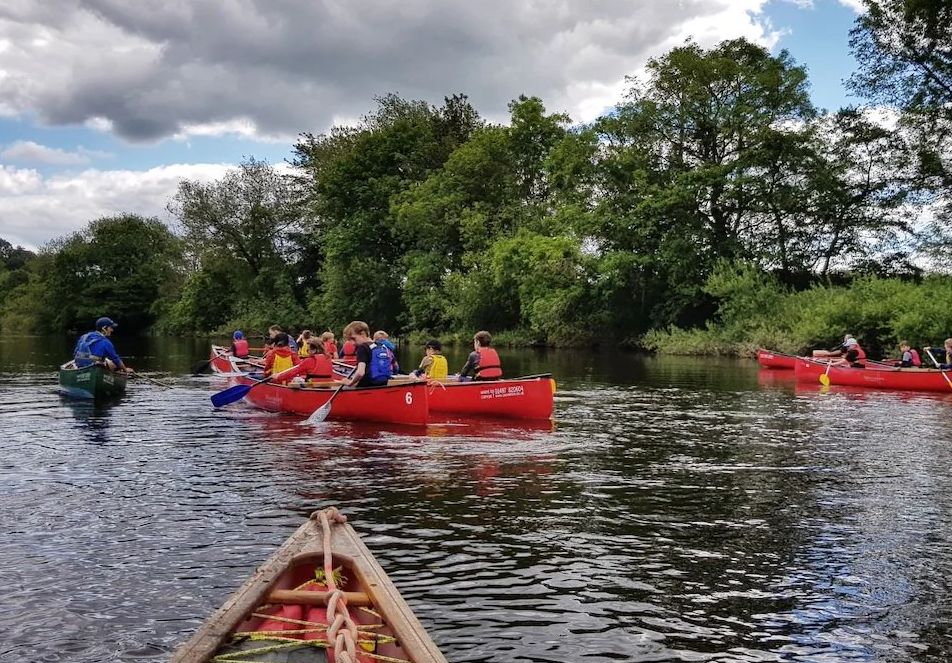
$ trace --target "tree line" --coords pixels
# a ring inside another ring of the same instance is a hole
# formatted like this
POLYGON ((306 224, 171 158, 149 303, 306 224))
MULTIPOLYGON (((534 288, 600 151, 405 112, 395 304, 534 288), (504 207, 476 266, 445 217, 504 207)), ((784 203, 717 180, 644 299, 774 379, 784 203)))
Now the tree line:
POLYGON ((53 332, 84 328, 100 314, 120 317, 133 329, 165 333, 206 333, 234 328, 263 329, 273 322, 295 328, 338 328, 355 317, 396 334, 507 331, 522 341, 560 345, 641 339, 648 330, 703 327, 718 321, 725 298, 716 285, 727 269, 751 269, 792 292, 877 278, 922 282, 924 267, 912 258, 931 255, 925 266, 937 270, 946 256, 946 204, 952 183, 948 168, 952 66, 919 67, 920 62, 949 56, 949 11, 923 2, 871 2, 852 33, 851 45, 862 66, 850 86, 899 110, 898 122, 884 122, 866 108, 821 112, 810 103, 808 72, 785 51, 775 54, 740 38, 706 50, 689 42, 648 63, 646 77, 629 79, 627 95, 609 112, 585 126, 547 108, 539 97, 520 97, 510 103, 508 124, 488 123, 463 95, 448 96, 440 106, 387 94, 358 124, 300 136, 285 168, 249 158, 216 182, 182 181, 168 207, 174 224, 127 215, 95 220, 83 231, 51 243, 34 255, 0 244, 0 325, 6 330, 53 332), (927 229, 912 224, 925 208, 935 221, 927 229))

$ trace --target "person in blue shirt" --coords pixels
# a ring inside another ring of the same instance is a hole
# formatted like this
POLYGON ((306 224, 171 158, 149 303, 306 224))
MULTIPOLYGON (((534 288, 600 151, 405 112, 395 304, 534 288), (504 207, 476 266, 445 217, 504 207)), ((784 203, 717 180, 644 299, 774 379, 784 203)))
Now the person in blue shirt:
POLYGON ((78 339, 74 352, 74 363, 80 369, 100 362, 110 369, 116 371, 132 372, 131 368, 127 367, 117 353, 109 337, 118 325, 111 319, 107 317, 100 317, 95 324, 96 330, 86 333, 78 339))

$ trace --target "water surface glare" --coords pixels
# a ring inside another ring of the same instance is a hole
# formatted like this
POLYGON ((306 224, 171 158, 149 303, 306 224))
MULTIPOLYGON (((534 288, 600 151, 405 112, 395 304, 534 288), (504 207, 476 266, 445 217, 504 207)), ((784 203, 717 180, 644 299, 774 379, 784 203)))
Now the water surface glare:
POLYGON ((652 358, 582 352, 502 352, 511 373, 555 372, 559 384, 554 425, 503 423, 434 424, 424 430, 339 423, 305 426, 300 418, 262 413, 240 404, 215 412, 207 396, 224 385, 211 376, 189 376, 188 367, 206 355, 203 342, 167 339, 117 342, 133 365, 173 384, 166 391, 146 382, 132 382, 124 400, 102 407, 58 397, 54 367, 66 354, 65 340, 0 339, 0 581, 5 589, 0 614, 0 661, 163 661, 314 510, 334 503, 345 513, 451 662, 526 661, 952 661, 952 396, 798 387, 780 372, 760 373, 751 362, 652 358))

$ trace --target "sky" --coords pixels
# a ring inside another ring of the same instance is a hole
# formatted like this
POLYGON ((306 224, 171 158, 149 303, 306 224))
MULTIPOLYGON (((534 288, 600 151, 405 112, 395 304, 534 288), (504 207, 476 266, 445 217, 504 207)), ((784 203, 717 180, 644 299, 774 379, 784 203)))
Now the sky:
POLYGON ((374 107, 374 97, 391 92, 441 105, 444 96, 462 92, 489 121, 505 122, 507 103, 521 94, 540 96, 550 112, 567 112, 576 123, 588 122, 605 113, 623 98, 626 75, 638 75, 647 61, 690 39, 707 48, 725 39, 745 37, 777 52, 784 48, 809 71, 815 105, 830 110, 863 101, 848 97, 843 82, 856 66, 848 47, 848 33, 860 9, 861 0, 481 0, 155 0, 146 4, 120 0, 4 0, 0 7, 0 238, 33 249, 78 230, 97 217, 126 213, 154 216, 174 224, 165 207, 182 179, 213 181, 248 156, 280 164, 289 158, 299 132, 324 133, 334 125, 353 124, 374 107))

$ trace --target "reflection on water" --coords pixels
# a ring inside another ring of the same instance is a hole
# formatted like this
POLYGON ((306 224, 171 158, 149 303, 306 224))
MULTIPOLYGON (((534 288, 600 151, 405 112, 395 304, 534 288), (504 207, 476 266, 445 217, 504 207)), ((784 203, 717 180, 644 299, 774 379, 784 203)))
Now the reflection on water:
POLYGON ((207 349, 201 341, 166 339, 117 342, 134 366, 174 382, 172 390, 134 381, 121 401, 104 406, 58 398, 55 371, 69 347, 69 340, 0 341, 0 579, 5 588, 0 660, 49 661, 162 660, 314 509, 335 503, 344 510, 451 661, 818 661, 822 660, 945 661, 950 659, 952 535, 952 395, 875 392, 796 384, 780 372, 758 372, 751 362, 660 359, 572 352, 511 352, 504 359, 518 374, 552 370, 559 380, 555 425, 453 421, 419 430, 337 422, 303 426, 301 418, 264 413, 239 405, 214 412, 207 399, 222 381, 185 375, 207 349))

